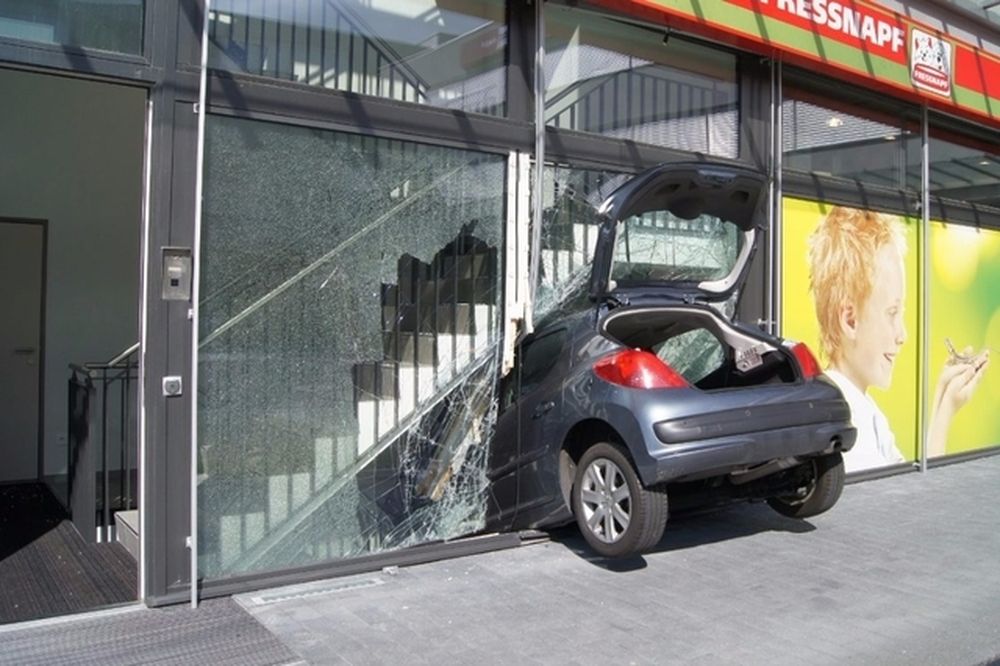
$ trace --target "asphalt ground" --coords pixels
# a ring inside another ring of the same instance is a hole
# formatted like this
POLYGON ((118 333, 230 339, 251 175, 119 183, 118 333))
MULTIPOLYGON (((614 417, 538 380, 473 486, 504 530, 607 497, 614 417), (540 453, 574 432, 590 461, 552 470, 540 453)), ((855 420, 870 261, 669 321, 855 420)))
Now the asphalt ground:
POLYGON ((229 627, 236 627, 255 642, 254 663, 368 664, 854 664, 1000 664, 1000 455, 934 469, 849 485, 836 508, 807 522, 783 518, 763 504, 740 505, 672 518, 662 542, 652 553, 625 561, 608 561, 592 556, 573 529, 560 530, 538 544, 458 559, 253 593, 207 603, 198 609, 142 610, 106 618, 103 623, 140 622, 155 625, 157 617, 199 623, 202 631, 174 655, 163 640, 151 654, 138 643, 129 653, 81 655, 68 645, 39 652, 56 639, 46 633, 73 631, 77 623, 0 630, 0 663, 147 663, 247 664, 247 641, 234 640, 229 627))

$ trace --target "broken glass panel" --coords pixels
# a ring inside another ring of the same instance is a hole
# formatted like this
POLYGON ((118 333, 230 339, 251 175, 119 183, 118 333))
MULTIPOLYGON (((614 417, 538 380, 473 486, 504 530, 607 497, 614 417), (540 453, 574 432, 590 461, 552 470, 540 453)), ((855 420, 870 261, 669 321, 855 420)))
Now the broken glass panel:
POLYGON ((673 369, 684 377, 689 384, 694 385, 719 367, 725 361, 725 350, 721 342, 709 331, 703 328, 698 328, 667 339, 654 348, 655 353, 673 369))
POLYGON ((463 535, 482 528, 485 508, 485 446, 494 421, 506 164, 503 156, 241 119, 210 116, 207 123, 205 201, 202 236, 198 408, 199 568, 208 579, 363 555, 463 535))
POLYGON ((667 211, 652 211, 623 220, 618 230, 611 276, 621 284, 629 282, 647 283, 679 281, 711 281, 726 277, 735 267, 742 236, 734 224, 710 215, 702 215, 690 220, 680 218, 667 211))
POLYGON ((599 218, 597 211, 604 199, 628 179, 628 175, 604 171, 587 170, 556 166, 546 166, 543 176, 543 207, 539 265, 539 276, 534 307, 534 315, 536 322, 546 315, 575 301, 586 291, 590 279, 593 255, 598 233, 599 218))
MULTIPOLYGON (((540 268, 534 310, 535 322, 541 322, 585 305, 600 217, 597 211, 605 199, 629 178, 627 174, 549 166, 544 171, 543 208, 540 253, 540 268)), ((681 219, 665 211, 652 211, 626 219, 621 225, 616 242, 614 274, 615 279, 637 278, 636 270, 657 266, 657 279, 694 280, 718 279, 729 274, 736 262, 743 237, 734 225, 706 215, 690 220, 681 219)), ((664 341, 654 350, 693 384, 717 368, 724 360, 726 349, 712 333, 704 329, 696 329, 664 341)), ((727 300, 711 304, 728 317, 732 317, 738 293, 727 300)))

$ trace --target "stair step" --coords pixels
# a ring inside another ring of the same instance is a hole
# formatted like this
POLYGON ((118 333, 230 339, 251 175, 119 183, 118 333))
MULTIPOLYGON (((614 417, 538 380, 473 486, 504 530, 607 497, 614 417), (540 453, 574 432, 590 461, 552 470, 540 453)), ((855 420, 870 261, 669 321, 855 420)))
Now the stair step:
POLYGON ((440 276, 449 279, 456 276, 460 279, 465 278, 489 278, 495 269, 496 259, 495 253, 487 252, 474 252, 455 255, 444 255, 440 257, 438 267, 440 276))
POLYGON ((593 258, 599 231, 599 227, 594 224, 586 224, 576 223, 573 225, 574 231, 574 249, 577 251, 582 251, 588 261, 593 258))
POLYGON ((139 510, 130 510, 128 511, 119 511, 114 514, 116 529, 116 539, 137 562, 139 558, 139 510))
POLYGON ((243 514, 223 515, 220 520, 219 549, 220 562, 222 567, 228 567, 247 550, 260 541, 265 535, 265 515, 263 511, 243 514))
POLYGON ((397 331, 407 333, 417 332, 428 333, 471 333, 489 326, 489 315, 493 306, 485 303, 467 303, 461 302, 435 306, 431 304, 418 306, 411 304, 404 304, 400 306, 383 305, 383 332, 397 331))
POLYGON ((563 282, 573 275, 582 270, 590 270, 583 252, 567 250, 552 250, 542 249, 541 254, 541 261, 542 279, 544 283, 553 284, 563 282))
POLYGON ((290 513, 307 501, 312 492, 312 475, 308 472, 301 472, 292 474, 268 476, 268 509, 267 513, 268 523, 273 525, 285 520, 290 513))
POLYGON ((377 361, 358 364, 353 367, 354 395, 355 402, 361 399, 366 399, 382 397, 389 398, 394 398, 397 392, 396 381, 396 364, 391 361, 377 361))
POLYGON ((314 439, 314 487, 320 488, 334 480, 338 473, 346 468, 357 459, 357 441, 355 436, 339 436, 337 437, 319 437, 314 439))
POLYGON ((542 249, 557 251, 573 251, 582 253, 589 257, 593 255, 598 235, 599 228, 596 224, 555 222, 548 225, 542 240, 542 249))
MULTIPOLYGON (((437 344, 437 336, 432 332, 388 332, 383 334, 384 355, 388 362, 397 362, 413 364, 433 365, 435 361, 435 348, 437 344)), ((395 395, 394 391, 391 395, 395 395)))

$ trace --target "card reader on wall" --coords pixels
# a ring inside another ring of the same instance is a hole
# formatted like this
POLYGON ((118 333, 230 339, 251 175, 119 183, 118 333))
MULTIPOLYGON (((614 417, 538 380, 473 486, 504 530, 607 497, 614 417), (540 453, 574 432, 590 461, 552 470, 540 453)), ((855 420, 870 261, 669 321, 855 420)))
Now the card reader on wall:
POLYGON ((192 253, 190 248, 172 247, 162 247, 163 259, 162 264, 163 270, 162 299, 176 301, 188 301, 191 297, 192 269, 192 253))

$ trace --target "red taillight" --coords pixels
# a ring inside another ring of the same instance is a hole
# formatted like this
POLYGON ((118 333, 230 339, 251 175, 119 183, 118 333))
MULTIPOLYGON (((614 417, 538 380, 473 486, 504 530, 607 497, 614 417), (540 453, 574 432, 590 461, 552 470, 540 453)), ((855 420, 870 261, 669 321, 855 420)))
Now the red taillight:
POLYGON ((594 372, 604 380, 614 384, 634 388, 646 389, 665 388, 684 388, 689 386, 684 378, 651 352, 637 349, 627 349, 611 355, 600 360, 594 365, 594 372))
POLYGON ((818 361, 806 344, 802 343, 794 343, 791 347, 791 351, 795 357, 800 368, 803 378, 808 380, 819 376, 822 372, 818 361))

